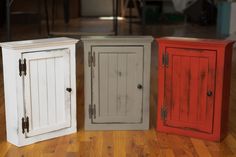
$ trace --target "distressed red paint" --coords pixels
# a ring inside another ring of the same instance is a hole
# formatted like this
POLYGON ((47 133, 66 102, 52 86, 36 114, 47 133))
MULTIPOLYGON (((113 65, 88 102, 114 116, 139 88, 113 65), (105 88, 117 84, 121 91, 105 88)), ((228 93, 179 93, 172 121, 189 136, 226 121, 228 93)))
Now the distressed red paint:
POLYGON ((185 38, 165 37, 157 39, 157 42, 159 46, 158 57, 158 99, 157 130, 165 132, 172 133, 216 141, 220 141, 227 133, 230 86, 230 77, 232 57, 232 51, 233 41, 185 38), (166 110, 166 117, 164 117, 165 113, 166 110))

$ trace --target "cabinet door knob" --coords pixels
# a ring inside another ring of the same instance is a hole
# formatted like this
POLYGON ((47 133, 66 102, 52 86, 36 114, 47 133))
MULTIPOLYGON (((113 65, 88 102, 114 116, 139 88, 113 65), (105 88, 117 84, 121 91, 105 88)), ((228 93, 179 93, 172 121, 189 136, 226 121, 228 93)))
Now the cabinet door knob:
POLYGON ((138 84, 137 87, 138 89, 142 89, 144 87, 140 84, 138 84))
POLYGON ((66 88, 66 91, 71 92, 73 90, 70 88, 66 88))
POLYGON ((207 91, 207 96, 212 96, 213 92, 212 94, 212 91, 208 90, 210 91, 207 91))

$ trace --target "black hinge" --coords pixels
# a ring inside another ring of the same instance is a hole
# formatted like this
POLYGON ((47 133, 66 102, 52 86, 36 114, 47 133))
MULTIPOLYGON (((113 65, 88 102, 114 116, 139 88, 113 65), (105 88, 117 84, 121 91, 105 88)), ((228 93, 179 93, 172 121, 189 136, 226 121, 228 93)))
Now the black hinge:
POLYGON ((92 61, 94 68, 95 66, 95 52, 93 52, 92 61))
POLYGON ((168 67, 169 61, 169 57, 167 52, 165 53, 163 53, 162 56, 162 65, 166 67, 168 67))
POLYGON ((94 103, 94 105, 90 104, 89 107, 89 118, 91 119, 95 119, 96 117, 96 107, 94 103))
POLYGON ((92 57, 90 56, 92 56, 90 51, 89 53, 88 51, 88 66, 91 67, 92 59, 92 57))
POLYGON ((29 119, 27 116, 26 118, 22 117, 22 133, 24 134, 26 129, 27 132, 29 132, 29 119))
POLYGON ((167 115, 167 110, 166 106, 163 106, 161 109, 161 117, 163 121, 166 121, 167 115))
POLYGON ((88 64, 90 68, 92 65, 95 67, 95 52, 91 53, 90 51, 88 54, 88 64))
POLYGON ((21 60, 23 59, 19 59, 19 74, 20 76, 25 75, 26 75, 26 59, 21 60))

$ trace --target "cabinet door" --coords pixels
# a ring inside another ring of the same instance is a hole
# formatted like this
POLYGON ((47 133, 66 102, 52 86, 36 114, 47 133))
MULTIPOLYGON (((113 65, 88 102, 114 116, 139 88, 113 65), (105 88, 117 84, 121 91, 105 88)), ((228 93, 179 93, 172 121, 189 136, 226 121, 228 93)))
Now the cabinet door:
POLYGON ((178 128, 187 129, 203 132, 212 133, 214 113, 213 115, 214 105, 215 77, 216 55, 216 51, 202 50, 181 49, 175 48, 166 48, 166 54, 168 57, 168 63, 165 69, 165 92, 164 105, 162 109, 162 112, 166 110, 167 114, 165 125, 172 127, 178 128))
POLYGON ((70 87, 70 68, 69 49, 59 49, 61 50, 42 51, 40 52, 24 53, 22 58, 26 59, 26 66, 27 70, 23 80, 24 84, 25 104, 25 113, 29 118, 29 131, 26 135, 26 137, 29 137, 46 133, 54 131, 68 127, 70 127, 71 123, 70 118, 70 93, 66 91, 66 88, 70 87))
POLYGON ((91 118, 92 123, 141 123, 142 119, 142 106, 143 92, 142 88, 143 80, 143 47, 139 46, 135 47, 125 47, 114 46, 110 47, 93 47, 92 50, 95 61, 92 67, 92 102, 95 107, 95 112, 91 118))

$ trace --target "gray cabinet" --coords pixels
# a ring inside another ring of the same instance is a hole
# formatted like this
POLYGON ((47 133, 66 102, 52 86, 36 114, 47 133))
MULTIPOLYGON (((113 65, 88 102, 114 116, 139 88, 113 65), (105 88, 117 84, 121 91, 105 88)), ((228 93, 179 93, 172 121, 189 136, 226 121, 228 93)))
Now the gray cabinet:
POLYGON ((86 38, 81 38, 84 44, 85 78, 85 130, 140 130, 149 128, 149 95, 150 65, 151 45, 152 37, 88 37, 86 38))

